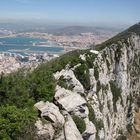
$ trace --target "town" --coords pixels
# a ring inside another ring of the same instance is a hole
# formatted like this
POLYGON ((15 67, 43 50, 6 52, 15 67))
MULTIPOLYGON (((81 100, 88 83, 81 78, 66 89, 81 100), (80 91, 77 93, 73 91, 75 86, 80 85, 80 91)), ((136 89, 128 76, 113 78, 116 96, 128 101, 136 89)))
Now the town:
MULTIPOLYGON (((111 32, 109 32, 100 34, 96 34, 92 32, 83 33, 71 35, 57 35, 48 33, 34 32, 27 32, 17 33, 16 31, 12 30, 0 29, 0 38, 13 38, 18 37, 33 38, 37 38, 45 40, 40 42, 32 43, 30 44, 34 47, 38 46, 42 47, 46 47, 63 48, 63 51, 60 53, 54 53, 56 52, 51 53, 46 51, 45 52, 41 51, 35 52, 27 49, 19 50, 14 49, 3 52, 2 50, 0 53, 0 74, 3 73, 7 74, 12 72, 16 71, 21 68, 35 68, 40 64, 43 62, 49 61, 54 58, 59 57, 60 55, 73 50, 78 49, 85 49, 90 48, 91 44, 93 45, 99 44, 102 42, 103 42, 115 34, 111 32)), ((1 47, 2 47, 7 44, 5 44, 7 42, 0 42, 1 47)), ((8 44, 9 45, 11 45, 12 44, 8 44)), ((13 44, 16 45, 18 44, 13 44)))
POLYGON ((1 52, 0 55, 0 74, 8 74, 16 71, 21 68, 28 68, 33 69, 35 68, 40 64, 44 62, 50 61, 51 59, 59 57, 59 55, 55 54, 50 54, 46 53, 42 54, 36 54, 36 53, 24 56, 20 55, 20 54, 5 52, 1 52))

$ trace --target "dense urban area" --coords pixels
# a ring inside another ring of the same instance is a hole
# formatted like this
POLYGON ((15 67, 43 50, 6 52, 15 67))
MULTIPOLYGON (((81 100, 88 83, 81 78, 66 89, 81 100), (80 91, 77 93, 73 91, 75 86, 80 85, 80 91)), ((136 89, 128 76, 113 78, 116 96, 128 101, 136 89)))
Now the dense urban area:
MULTIPOLYGON (((2 29, 0 29, 0 38, 13 38, 17 37, 36 38, 43 39, 46 41, 43 41, 35 43, 31 43, 32 46, 48 47, 63 48, 64 50, 60 53, 40 52, 42 53, 36 52, 30 52, 29 54, 29 50, 20 50, 22 52, 26 53, 27 55, 22 56, 24 55, 18 54, 19 50, 15 50, 16 51, 18 51, 16 53, 6 52, 0 52, 0 73, 10 73, 15 71, 19 69, 20 68, 27 68, 25 67, 33 68, 37 67, 40 63, 51 60, 52 59, 60 56, 60 55, 73 50, 80 49, 85 49, 90 48, 91 43, 93 45, 99 44, 102 42, 103 42, 113 36, 117 32, 106 31, 108 32, 102 31, 102 33, 98 32, 99 33, 87 32, 81 33, 69 35, 70 34, 63 34, 57 35, 49 33, 35 32, 26 32, 18 33, 14 30, 2 29)), ((5 42, 0 42, 0 46, 3 47, 5 44, 5 42)))

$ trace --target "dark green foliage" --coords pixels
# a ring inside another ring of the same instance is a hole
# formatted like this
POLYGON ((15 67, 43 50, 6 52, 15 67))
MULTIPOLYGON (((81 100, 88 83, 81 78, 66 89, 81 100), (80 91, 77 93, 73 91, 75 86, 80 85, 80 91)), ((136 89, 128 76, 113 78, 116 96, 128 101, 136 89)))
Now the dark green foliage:
POLYGON ((86 64, 82 64, 74 70, 74 73, 77 79, 79 80, 86 90, 89 90, 90 88, 90 81, 89 74, 89 70, 86 64))
POLYGON ((72 117, 77 127, 81 134, 86 130, 86 126, 85 121, 81 118, 77 116, 73 115, 72 117))
POLYGON ((110 69, 110 65, 111 65, 107 59, 106 60, 106 64, 109 71, 110 69))
MULTIPOLYGON (((32 123, 36 117, 36 113, 31 113, 35 111, 33 111, 33 105, 37 102, 42 100, 45 101, 53 101, 53 98, 55 93, 55 89, 57 81, 54 79, 53 74, 54 73, 63 69, 68 63, 70 67, 72 67, 80 63, 81 63, 86 72, 81 76, 83 85, 88 89, 90 84, 89 81, 89 75, 88 68, 87 64, 80 59, 79 56, 81 54, 89 53, 89 50, 77 50, 64 55, 59 58, 53 60, 49 62, 42 64, 37 68, 34 71, 30 72, 30 70, 24 70, 22 69, 17 72, 5 76, 2 74, 0 78, 0 109, 2 109, 0 112, 1 124, 0 134, 1 138, 0 139, 6 138, 7 139, 18 139, 19 137, 25 139, 33 139, 31 135, 27 133, 31 133, 31 129, 32 131, 31 127, 33 127, 32 123), (11 112, 12 116, 15 116, 14 124, 8 115, 4 117, 1 116, 9 112, 12 110, 11 112), (29 131, 25 133, 20 131, 22 130, 26 130, 29 131), (23 118, 23 122, 21 120, 17 120, 21 118, 22 117, 23 118), (3 114, 3 107, 6 110, 3 114), (18 128, 15 127, 17 126, 18 128)), ((65 88, 64 78, 62 76, 58 82, 62 87, 62 84, 65 88)), ((79 75, 79 71, 81 75, 81 71, 79 68, 78 73, 79 75)), ((73 87, 69 87, 67 88, 71 88, 73 87)))
POLYGON ((109 110, 111 110, 110 101, 108 99, 107 104, 107 106, 109 110))
POLYGON ((104 125, 102 120, 97 120, 96 117, 95 113, 91 105, 89 104, 87 105, 89 110, 89 116, 88 114, 89 119, 95 126, 97 131, 96 135, 96 139, 99 139, 98 132, 100 130, 105 127, 104 126, 104 125))
POLYGON ((104 126, 104 125, 102 120, 97 120, 95 114, 95 113, 91 105, 89 104, 88 103, 89 115, 88 116, 90 121, 95 125, 97 131, 96 134, 96 138, 97 140, 100 139, 98 134, 99 130, 100 130, 105 127, 104 126))
POLYGON ((126 30, 124 32, 120 33, 114 37, 108 40, 101 44, 96 46, 96 50, 101 50, 105 48, 106 47, 110 47, 111 44, 115 43, 115 44, 119 42, 117 41, 120 41, 126 43, 127 43, 127 39, 134 33, 137 33, 135 34, 140 35, 140 24, 136 24, 132 26, 126 30))
POLYGON ((117 43, 117 48, 115 52, 115 58, 116 62, 119 62, 120 58, 122 54, 121 50, 122 46, 118 44, 117 43))
POLYGON ((109 128, 110 126, 110 122, 108 114, 106 117, 107 117, 107 122, 109 128))
POLYGON ((86 63, 88 67, 89 68, 93 68, 93 63, 97 55, 93 53, 89 52, 86 54, 86 63))
POLYGON ((69 90, 73 90, 74 86, 75 85, 69 84, 67 83, 71 81, 68 81, 71 79, 68 80, 64 79, 64 76, 61 76, 57 82, 58 85, 64 88, 69 90))
POLYGON ((90 121, 93 122, 94 125, 96 122, 96 118, 95 113, 91 105, 90 104, 86 105, 88 106, 89 114, 88 116, 90 121))
POLYGON ((99 70, 97 66, 94 66, 94 76, 97 81, 99 78, 99 70))
MULTIPOLYGON (((47 101, 45 100, 52 101, 53 101, 53 99, 55 91, 56 82, 53 76, 53 73, 62 69, 68 64, 70 64, 70 66, 75 65, 81 62, 82 63, 81 59, 79 59, 79 54, 83 52, 83 53, 88 52, 86 50, 82 51, 77 51, 71 52, 66 55, 64 55, 59 58, 55 59, 51 61, 41 65, 31 73, 30 72, 26 72, 26 76, 25 73, 23 70, 19 70, 18 72, 13 73, 6 76, 1 76, 0 81, 0 104, 6 104, 15 105, 18 107, 25 107, 30 105, 28 104, 32 105, 36 102, 37 102, 41 100, 47 101)), ((84 76, 88 79, 86 76, 88 75, 88 70, 87 72, 84 76)), ((87 71, 87 66, 86 69, 87 71)))
POLYGON ((96 89, 96 93, 98 93, 101 89, 102 87, 100 81, 97 81, 96 89))
POLYGON ((57 84, 62 87, 66 89, 69 88, 67 86, 66 79, 65 81, 64 76, 61 76, 58 81, 57 84))
POLYGON ((33 138, 35 134, 35 128, 34 124, 37 117, 36 113, 34 111, 28 110, 18 109, 17 107, 13 106, 1 106, 0 109, 0 139, 5 139, 14 140, 12 139, 18 140, 18 139, 26 136, 26 140, 28 138, 34 139, 33 138))
POLYGON ((116 139, 119 140, 127 140, 127 137, 122 135, 123 136, 120 136, 116 139))
POLYGON ((81 63, 81 66, 77 67, 74 72, 74 74, 75 74, 77 79, 79 80, 86 90, 89 90, 90 88, 90 83, 89 72, 89 68, 93 68, 93 63, 97 55, 92 53, 88 50, 87 50, 85 54, 86 60, 87 61, 82 61, 78 63, 81 63))
POLYGON ((133 128, 132 124, 128 124, 126 127, 128 132, 131 134, 133 132, 133 128))
POLYGON ((123 106, 123 103, 121 93, 121 89, 117 87, 116 83, 114 82, 116 81, 110 81, 110 86, 113 97, 113 103, 114 111, 117 111, 116 103, 120 97, 121 98, 121 102, 123 106))

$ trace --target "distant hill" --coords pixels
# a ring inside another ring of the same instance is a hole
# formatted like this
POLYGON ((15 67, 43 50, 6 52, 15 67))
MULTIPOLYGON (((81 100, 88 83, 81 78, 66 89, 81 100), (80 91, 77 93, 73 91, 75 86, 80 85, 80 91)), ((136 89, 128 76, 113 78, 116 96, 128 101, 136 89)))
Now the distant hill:
POLYGON ((69 26, 65 27, 59 28, 47 30, 47 32, 55 35, 76 35, 78 34, 90 32, 98 35, 99 34, 105 34, 109 32, 117 32, 120 30, 115 29, 99 27, 95 27, 83 26, 69 26))
POLYGON ((96 46, 96 49, 99 50, 103 49, 107 46, 109 46, 114 43, 117 43, 118 41, 127 42, 127 39, 133 34, 140 35, 140 22, 132 26, 124 31, 120 33, 108 40, 104 42, 103 43, 96 46))
POLYGON ((52 25, 42 24, 28 23, 22 22, 24 23, 18 22, 20 23, 0 23, 0 29, 15 30, 17 32, 45 32, 56 35, 76 35, 81 33, 92 32, 96 35, 101 34, 106 34, 106 33, 108 34, 109 32, 113 32, 113 33, 122 31, 124 29, 115 28, 117 29, 113 28, 101 27, 79 26, 74 26, 58 25, 52 25))

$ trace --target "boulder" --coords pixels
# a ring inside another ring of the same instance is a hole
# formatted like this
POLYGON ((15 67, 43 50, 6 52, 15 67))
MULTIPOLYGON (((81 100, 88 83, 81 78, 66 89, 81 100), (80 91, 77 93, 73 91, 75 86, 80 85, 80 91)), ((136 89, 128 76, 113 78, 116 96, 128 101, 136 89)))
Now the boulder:
POLYGON ((56 88, 55 100, 68 112, 74 111, 77 107, 81 106, 86 104, 86 103, 85 99, 78 94, 69 90, 67 90, 58 86, 56 88))
POLYGON ((64 118, 62 114, 60 113, 59 109, 55 104, 47 102, 39 101, 41 102, 39 102, 34 105, 41 113, 41 117, 47 118, 52 122, 55 124, 62 124, 63 126, 64 122, 64 118))
POLYGON ((35 124, 37 131, 37 136, 38 136, 40 140, 52 140, 54 136, 54 134, 55 132, 51 123, 43 124, 41 120, 39 119, 38 119, 35 124))

